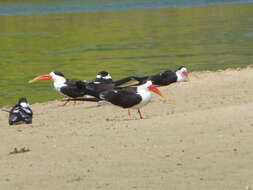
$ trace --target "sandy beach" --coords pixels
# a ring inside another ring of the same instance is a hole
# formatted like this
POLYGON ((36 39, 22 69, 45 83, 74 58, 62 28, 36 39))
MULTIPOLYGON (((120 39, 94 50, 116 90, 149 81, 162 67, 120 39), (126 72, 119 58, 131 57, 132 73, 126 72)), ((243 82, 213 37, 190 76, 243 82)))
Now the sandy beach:
MULTIPOLYGON (((165 99, 153 94, 152 102, 142 109, 142 113, 145 119, 129 120, 126 110, 110 105, 99 106, 95 103, 89 102, 70 103, 64 107, 58 106, 63 103, 59 101, 31 104, 34 114, 33 125, 8 126, 8 113, 0 111, 0 134, 1 138, 0 155, 0 189, 7 190, 91 190, 95 189, 110 190, 168 190, 246 190, 253 189, 253 153, 252 149, 253 137, 253 66, 243 69, 219 71, 215 72, 194 72, 190 74, 190 81, 175 84, 159 89, 166 95, 165 99), (20 150, 25 147, 28 151, 23 153, 11 154, 15 149, 20 150)), ((132 115, 138 118, 138 112, 132 109, 132 115)))

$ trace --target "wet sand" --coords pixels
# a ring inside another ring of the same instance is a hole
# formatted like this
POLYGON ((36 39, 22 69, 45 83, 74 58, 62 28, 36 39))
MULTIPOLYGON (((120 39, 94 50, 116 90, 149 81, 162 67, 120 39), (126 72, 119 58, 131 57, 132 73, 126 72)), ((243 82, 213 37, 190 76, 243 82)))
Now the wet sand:
MULTIPOLYGON (((145 119, 129 120, 126 110, 110 105, 99 106, 95 103, 88 102, 75 104, 71 103, 64 107, 58 107, 63 102, 56 101, 30 105, 35 113, 32 125, 7 126, 8 114, 4 112, 0 112, 0 133, 1 137, 0 156, 0 189, 9 190, 45 190, 67 190, 71 189, 80 190, 88 189, 125 190, 133 189, 142 190, 194 190, 198 189, 213 190, 236 190, 253 189, 253 153, 252 149, 253 135, 253 66, 244 69, 219 71, 215 72, 195 72, 190 74, 190 81, 171 85, 160 89, 167 97, 163 99, 158 96, 154 95, 151 103, 141 110, 145 119), (24 147, 30 151, 14 154, 10 154, 16 147, 18 151, 24 147)), ((138 113, 134 109, 131 114, 138 119, 138 113)))

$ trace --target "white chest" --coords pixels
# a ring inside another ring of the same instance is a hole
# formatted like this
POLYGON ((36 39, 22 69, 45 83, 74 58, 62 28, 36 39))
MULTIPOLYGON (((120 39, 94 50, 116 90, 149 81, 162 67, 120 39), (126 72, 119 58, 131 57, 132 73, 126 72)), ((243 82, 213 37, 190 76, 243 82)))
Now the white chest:
POLYGON ((140 94, 142 98, 142 101, 138 104, 132 107, 136 109, 137 109, 142 107, 149 103, 151 99, 152 95, 151 92, 144 90, 146 91, 142 91, 138 92, 139 96, 140 94))
POLYGON ((65 82, 65 80, 56 80, 58 81, 54 81, 53 86, 54 84, 54 89, 59 92, 60 92, 60 89, 65 86, 67 86, 65 82))

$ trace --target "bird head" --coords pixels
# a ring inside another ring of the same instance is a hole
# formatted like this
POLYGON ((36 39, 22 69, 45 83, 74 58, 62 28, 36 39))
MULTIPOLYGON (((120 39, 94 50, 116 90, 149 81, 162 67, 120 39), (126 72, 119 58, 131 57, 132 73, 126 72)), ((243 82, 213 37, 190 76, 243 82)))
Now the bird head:
POLYGON ((187 81, 189 79, 188 74, 189 76, 189 72, 187 68, 185 67, 180 67, 176 72, 176 73, 178 77, 178 81, 187 81))
POLYGON ((23 107, 29 107, 29 105, 27 99, 24 97, 23 97, 19 99, 18 104, 23 107))
POLYGON ((152 84, 152 81, 148 80, 146 83, 138 87, 141 88, 147 89, 157 94, 162 97, 164 97, 164 96, 161 92, 156 86, 152 84))
POLYGON ((112 78, 108 72, 106 71, 102 71, 98 73, 96 77, 96 79, 110 80, 112 80, 112 78))

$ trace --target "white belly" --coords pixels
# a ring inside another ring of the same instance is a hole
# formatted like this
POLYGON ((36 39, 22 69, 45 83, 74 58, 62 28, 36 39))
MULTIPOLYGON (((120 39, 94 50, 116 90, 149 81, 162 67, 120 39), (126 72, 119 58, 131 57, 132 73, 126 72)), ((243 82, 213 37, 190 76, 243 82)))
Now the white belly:
POLYGON ((142 97, 142 101, 138 104, 132 107, 133 109, 137 109, 142 107, 149 103, 151 99, 152 95, 150 92, 146 93, 148 92, 143 93, 141 92, 139 93, 142 97))

